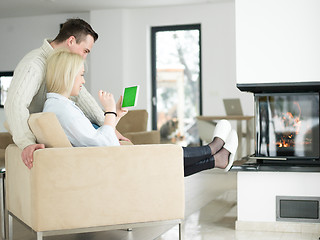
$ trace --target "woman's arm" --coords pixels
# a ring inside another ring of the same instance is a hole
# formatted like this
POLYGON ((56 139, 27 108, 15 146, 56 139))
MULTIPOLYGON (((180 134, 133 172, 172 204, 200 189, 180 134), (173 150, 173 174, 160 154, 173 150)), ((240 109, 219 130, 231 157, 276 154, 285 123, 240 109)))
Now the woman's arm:
POLYGON ((104 112, 105 117, 104 121, 104 125, 108 125, 115 129, 116 123, 116 119, 117 117, 115 100, 114 99, 113 94, 100 90, 98 94, 99 98, 100 101, 103 107, 105 114, 104 112))
MULTIPOLYGON (((97 124, 100 126, 104 125, 105 118, 102 110, 98 104, 92 96, 86 89, 83 85, 81 92, 80 90, 80 92, 78 97, 72 97, 72 99, 83 112, 88 119, 92 122, 97 124)), ((117 116, 115 125, 118 125, 117 124, 121 117, 125 115, 127 113, 127 109, 123 112, 122 113, 117 110, 117 116)), ((124 137, 121 133, 116 130, 116 134, 119 140, 130 141, 130 140, 124 137)), ((116 106, 120 106, 119 110, 120 108, 121 110, 121 100, 120 98, 116 106)), ((123 108, 122 110, 119 111, 123 111, 123 108)))
MULTIPOLYGON (((110 125, 104 125, 97 130, 94 128, 89 120, 79 108, 69 100, 65 98, 61 97, 57 94, 51 94, 45 104, 43 112, 51 112, 55 113, 63 129, 72 145, 76 147, 95 146, 119 146, 119 141, 115 133, 114 127, 110 125)), ((111 119, 111 125, 112 123, 112 116, 108 116, 109 120, 111 119)))

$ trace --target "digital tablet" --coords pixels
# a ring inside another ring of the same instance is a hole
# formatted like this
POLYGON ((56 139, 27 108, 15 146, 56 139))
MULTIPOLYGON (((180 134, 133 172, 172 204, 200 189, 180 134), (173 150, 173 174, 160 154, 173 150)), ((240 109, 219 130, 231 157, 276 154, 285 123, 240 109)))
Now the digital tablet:
POLYGON ((124 88, 123 92, 122 105, 120 105, 124 108, 133 107, 136 105, 138 96, 139 89, 139 85, 134 85, 136 86, 132 86, 124 88))

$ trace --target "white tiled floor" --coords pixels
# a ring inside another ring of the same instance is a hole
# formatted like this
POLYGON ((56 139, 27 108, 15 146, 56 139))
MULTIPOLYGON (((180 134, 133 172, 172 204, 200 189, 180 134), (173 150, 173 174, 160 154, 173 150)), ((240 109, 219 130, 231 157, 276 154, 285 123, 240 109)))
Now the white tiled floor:
MULTIPOLYGON (((217 199, 212 201, 204 207, 189 216, 183 223, 183 239, 186 240, 258 240, 319 240, 320 235, 304 233, 304 234, 299 233, 263 232, 239 231, 235 231, 236 211, 236 202, 226 198, 222 199, 217 199)), ((177 227, 175 227, 164 234, 156 240, 168 240, 177 239, 177 227)), ((233 192, 229 192, 229 195, 233 195, 233 192)))
MULTIPOLYGON (((215 170, 211 170, 186 178, 185 177, 186 189, 186 217, 182 226, 184 240, 279 240, 318 240, 320 236, 316 234, 276 233, 265 232, 235 231, 235 222, 237 218, 236 201, 236 173, 221 174, 215 170)), ((46 237, 45 240, 141 240, 178 240, 178 226, 156 226, 158 227, 138 228, 130 232, 123 230, 67 235, 46 237)), ((27 240, 36 239, 35 233, 29 230, 20 223, 15 221, 14 224, 14 240, 27 240)))

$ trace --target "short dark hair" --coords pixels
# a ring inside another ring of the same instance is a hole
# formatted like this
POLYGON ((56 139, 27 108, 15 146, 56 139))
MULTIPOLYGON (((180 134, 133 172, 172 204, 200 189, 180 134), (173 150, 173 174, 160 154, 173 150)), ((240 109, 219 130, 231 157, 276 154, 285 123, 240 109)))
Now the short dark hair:
POLYGON ((88 35, 92 36, 94 40, 94 42, 98 39, 98 35, 87 22, 81 19, 77 18, 72 18, 74 19, 68 19, 62 26, 58 34, 54 40, 55 42, 60 43, 66 40, 71 36, 74 36, 76 40, 77 45, 78 44, 84 40, 87 36, 88 35))

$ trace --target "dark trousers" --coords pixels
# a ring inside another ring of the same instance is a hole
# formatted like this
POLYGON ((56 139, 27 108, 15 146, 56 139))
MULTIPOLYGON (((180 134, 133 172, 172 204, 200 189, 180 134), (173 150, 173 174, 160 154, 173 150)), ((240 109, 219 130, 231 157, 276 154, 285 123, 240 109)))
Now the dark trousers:
POLYGON ((207 146, 193 147, 183 147, 184 161, 184 177, 189 176, 202 171, 205 170, 214 168, 215 165, 214 158, 211 154, 211 150, 209 146, 205 145, 207 146))

